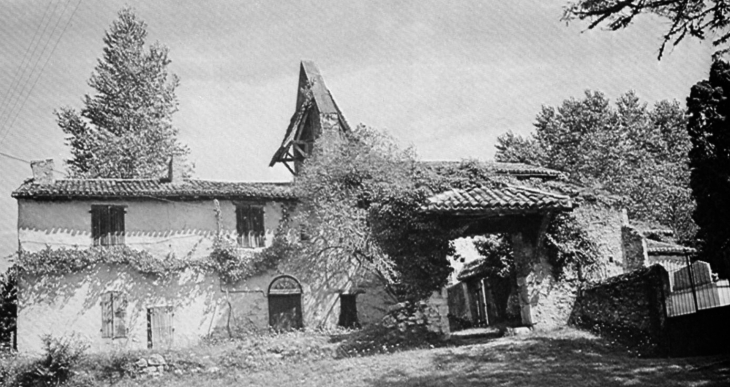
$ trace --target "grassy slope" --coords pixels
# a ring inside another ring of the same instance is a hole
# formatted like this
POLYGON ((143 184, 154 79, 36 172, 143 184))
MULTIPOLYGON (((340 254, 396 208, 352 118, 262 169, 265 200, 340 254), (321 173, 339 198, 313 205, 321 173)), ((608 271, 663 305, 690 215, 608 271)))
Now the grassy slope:
POLYGON ((624 351, 608 345, 603 341, 583 332, 565 329, 557 332, 502 338, 479 344, 431 349, 414 350, 387 354, 336 360, 326 357, 293 362, 282 359, 270 362, 266 366, 243 369, 235 367, 222 367, 219 372, 177 375, 169 373, 154 379, 124 379, 115 386, 199 386, 212 387, 236 385, 275 386, 483 386, 620 386, 630 385, 651 386, 730 386, 730 357, 693 358, 689 359, 645 359, 628 356, 624 351))

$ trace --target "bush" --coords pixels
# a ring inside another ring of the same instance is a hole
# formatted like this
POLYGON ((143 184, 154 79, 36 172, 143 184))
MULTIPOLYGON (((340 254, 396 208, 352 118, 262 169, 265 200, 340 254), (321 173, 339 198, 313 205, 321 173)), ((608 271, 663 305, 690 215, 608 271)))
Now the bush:
MULTIPOLYGON (((15 370, 14 380, 6 380, 9 386, 20 386, 25 387, 40 386, 58 386, 67 382, 75 375, 74 369, 82 358, 87 346, 79 341, 76 336, 56 338, 49 335, 42 336, 44 353, 41 359, 31 362, 19 364, 15 370)), ((74 378, 74 385, 88 385, 83 377, 74 378)))
POLYGON ((4 274, 0 274, 0 351, 2 351, 3 347, 12 348, 12 337, 15 329, 17 314, 17 290, 15 272, 10 270, 4 274))

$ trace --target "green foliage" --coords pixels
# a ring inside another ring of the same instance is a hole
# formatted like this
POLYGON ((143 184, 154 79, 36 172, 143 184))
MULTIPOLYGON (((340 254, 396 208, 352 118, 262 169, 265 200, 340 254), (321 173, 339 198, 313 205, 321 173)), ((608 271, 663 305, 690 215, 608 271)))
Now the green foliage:
POLYGON ((322 273, 332 276, 353 274, 353 270, 373 273, 399 290, 399 294, 405 297, 420 297, 444 285, 450 271, 446 256, 454 252, 450 242, 453 232, 435 220, 424 219, 420 214, 419 208, 425 199, 431 195, 434 187, 446 185, 418 163, 412 149, 400 149, 392 138, 380 132, 361 126, 351 133, 324 132, 316 141, 313 156, 305 162, 302 173, 295 179, 295 188, 300 201, 294 223, 306 237, 297 244, 302 258, 296 261, 292 270, 301 273, 322 273))
POLYGON ((259 251, 253 251, 249 249, 244 249, 238 246, 236 242, 227 238, 217 238, 214 242, 213 250, 210 256, 214 268, 219 274, 223 281, 230 284, 252 277, 256 275, 276 268, 279 262, 294 255, 294 247, 282 236, 278 236, 274 238, 272 245, 259 251))
MULTIPOLYGON (((15 364, 14 368, 5 370, 5 385, 9 386, 27 387, 36 386, 40 387, 65 385, 69 385, 69 381, 73 379, 77 367, 81 361, 88 346, 80 341, 77 337, 71 336, 56 338, 46 335, 42 337, 44 351, 41 358, 35 361, 15 364)), ((70 383, 75 386, 79 383, 70 383)))
POLYGON ((156 258, 146 251, 133 250, 127 246, 113 246, 111 247, 95 247, 87 249, 68 249, 64 248, 54 249, 48 247, 37 252, 30 252, 22 251, 18 258, 17 267, 24 272, 36 275, 60 275, 78 272, 96 264, 121 264, 128 265, 142 273, 163 276, 172 272, 181 270, 187 267, 200 266, 210 266, 208 261, 185 261, 169 256, 164 259, 156 258))
POLYGON ((576 220, 574 214, 570 213, 560 213, 553 218, 550 222, 545 236, 545 242, 547 249, 549 262, 553 267, 553 271, 557 276, 561 276, 567 267, 576 267, 581 275, 589 274, 593 271, 597 269, 597 265, 600 261, 600 255, 597 247, 594 242, 576 220))
MULTIPOLYGON (((569 21, 575 19, 590 20, 589 29, 599 26, 604 26, 613 31, 625 28, 632 24, 634 18, 639 15, 648 14, 667 19, 669 28, 664 34, 658 57, 661 58, 667 44, 671 42, 676 47, 687 35, 703 41, 707 36, 713 36, 713 45, 718 46, 726 45, 730 36, 730 29, 728 29, 728 18, 730 14, 730 4, 724 0, 715 1, 699 0, 692 1, 674 0, 624 0, 620 1, 606 0, 581 0, 569 2, 565 9, 563 20, 569 21)), ((715 53, 715 57, 727 53, 729 48, 724 48, 715 53)))
POLYGON ((293 254, 293 246, 282 236, 277 233, 271 246, 256 251, 238 247, 235 242, 225 238, 215 238, 212 253, 206 259, 192 260, 179 259, 171 254, 160 260, 144 250, 134 250, 127 246, 97 247, 86 249, 46 248, 37 252, 20 252, 16 267, 26 273, 37 275, 60 275, 78 272, 98 264, 110 264, 127 265, 144 274, 164 277, 187 268, 217 272, 224 281, 231 283, 248 278, 274 268, 283 259, 293 254))
POLYGON ((687 101, 689 116, 688 132, 692 142, 692 147, 689 153, 691 172, 690 185, 692 189, 692 195, 697 204, 693 217, 699 228, 698 237, 702 242, 701 247, 703 259, 711 263, 713 270, 726 279, 730 274, 730 225, 727 221, 730 211, 730 131, 728 127, 728 117, 730 110, 727 100, 730 93, 730 65, 723 61, 715 61, 711 68, 709 79, 697 83, 692 89, 687 101))
POLYGON ((172 126, 171 117, 177 110, 178 104, 175 92, 180 80, 174 75, 168 76, 167 66, 170 62, 167 48, 158 44, 145 49, 146 24, 137 18, 130 8, 121 10, 104 39, 104 52, 87 84, 96 90, 95 96, 85 95, 84 106, 80 113, 71 108, 63 108, 55 112, 59 126, 67 136, 67 143, 71 148, 72 159, 67 160, 72 175, 81 178, 154 178, 162 176, 171 156, 183 160, 190 150, 176 140, 178 130, 172 126))
POLYGON ((17 276, 15 270, 8 270, 8 272, 0 275, 0 352, 3 345, 10 347, 12 343, 10 342, 12 334, 15 330, 17 317, 17 276))
POLYGON ((678 102, 661 101, 650 110, 631 91, 620 97, 613 106, 602 93, 587 91, 584 99, 567 99, 558 107, 544 106, 536 118, 535 133, 525 139, 509 132, 498 138, 496 160, 507 162, 524 162, 563 171, 570 180, 584 186, 603 189, 612 195, 623 195, 630 217, 671 227, 680 241, 689 242, 693 240, 696 227, 690 216, 694 206, 689 187, 689 169, 687 163, 687 154, 690 144, 685 128, 686 118, 678 102))
POLYGON ((490 277, 506 278, 511 278, 514 274, 514 253, 511 246, 511 242, 508 235, 501 234, 489 235, 486 238, 475 241, 474 245, 477 251, 484 260, 484 266, 490 268, 490 277))

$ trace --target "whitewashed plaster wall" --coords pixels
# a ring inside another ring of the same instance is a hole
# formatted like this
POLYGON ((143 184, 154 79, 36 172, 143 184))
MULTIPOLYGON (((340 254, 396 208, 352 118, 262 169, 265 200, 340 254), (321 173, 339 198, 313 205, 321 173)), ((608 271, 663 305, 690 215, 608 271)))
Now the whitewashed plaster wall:
MULTIPOLYGON (((217 227, 213 200, 175 202, 155 200, 125 200, 105 201, 101 200, 43 201, 20 199, 18 203, 18 234, 19 246, 22 250, 33 252, 41 250, 49 246, 53 248, 87 248, 93 245, 91 234, 91 206, 99 204, 126 205, 125 224, 125 245, 137 250, 145 250, 161 258, 173 253, 178 259, 192 259, 201 258, 209 254, 217 227)), ((282 217, 282 203, 267 201, 264 207, 266 246, 271 245, 278 225, 282 217)), ((236 226, 235 205, 229 200, 221 200, 221 231, 235 236, 236 226)))

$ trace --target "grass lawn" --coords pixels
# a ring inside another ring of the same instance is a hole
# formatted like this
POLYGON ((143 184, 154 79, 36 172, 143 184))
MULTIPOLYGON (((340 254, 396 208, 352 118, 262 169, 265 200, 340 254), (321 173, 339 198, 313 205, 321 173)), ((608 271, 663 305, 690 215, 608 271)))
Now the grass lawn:
POLYGON ((730 386, 730 356, 672 359, 634 357, 590 334, 566 328, 558 331, 495 339, 473 344, 414 350, 360 357, 337 359, 325 356, 287 360, 286 356, 269 357, 265 366, 242 367, 232 349, 225 353, 233 359, 225 365, 194 372, 167 373, 162 376, 117 380, 113 386, 200 386, 210 387, 239 385, 246 386, 518 386, 730 386))

